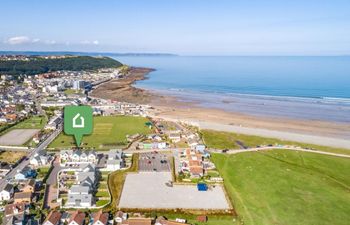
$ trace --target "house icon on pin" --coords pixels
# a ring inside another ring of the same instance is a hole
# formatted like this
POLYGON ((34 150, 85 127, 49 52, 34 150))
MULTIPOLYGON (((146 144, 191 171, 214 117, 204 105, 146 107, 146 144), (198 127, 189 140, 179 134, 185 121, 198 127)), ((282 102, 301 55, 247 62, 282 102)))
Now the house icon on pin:
POLYGON ((73 128, 84 128, 84 117, 80 116, 80 113, 77 113, 74 117, 72 123, 73 121, 73 128), (76 122, 80 119, 80 123, 76 122))

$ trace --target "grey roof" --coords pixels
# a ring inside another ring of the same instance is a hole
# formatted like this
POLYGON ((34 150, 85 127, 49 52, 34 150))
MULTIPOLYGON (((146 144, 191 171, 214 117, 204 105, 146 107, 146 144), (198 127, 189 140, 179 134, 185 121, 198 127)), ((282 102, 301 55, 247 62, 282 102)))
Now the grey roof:
POLYGON ((78 182, 82 182, 86 180, 92 184, 95 182, 95 172, 80 172, 79 174, 78 172, 77 178, 78 182))
POLYGON ((121 164, 121 160, 113 159, 108 159, 107 161, 107 165, 112 165, 119 164, 120 165, 121 164))
POLYGON ((92 195, 90 194, 84 194, 78 195, 72 194, 68 194, 67 205, 74 206, 81 206, 81 203, 87 203, 92 204, 92 195))
POLYGON ((14 186, 11 184, 7 183, 3 190, 10 192, 13 190, 14 186))
POLYGON ((70 194, 88 194, 90 192, 90 188, 89 186, 73 185, 70 189, 70 194))
POLYGON ((118 150, 113 150, 113 149, 109 151, 108 155, 108 159, 118 159, 118 160, 122 159, 122 151, 118 150))
POLYGON ((94 172, 95 170, 95 165, 91 164, 81 164, 81 169, 85 172, 94 172))

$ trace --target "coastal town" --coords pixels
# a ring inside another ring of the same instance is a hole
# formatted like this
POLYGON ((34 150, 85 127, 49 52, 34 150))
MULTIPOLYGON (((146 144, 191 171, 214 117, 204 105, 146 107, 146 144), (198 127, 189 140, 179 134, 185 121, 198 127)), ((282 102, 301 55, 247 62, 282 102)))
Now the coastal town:
MULTIPOLYGON (((282 162, 286 156, 285 150, 298 153, 318 154, 346 158, 350 157, 341 150, 275 139, 202 129, 190 121, 160 118, 158 108, 151 104, 153 95, 133 86, 136 81, 143 80, 154 69, 130 67, 108 58, 94 57, 82 58, 78 56, 64 55, 29 56, 19 55, 2 55, 0 62, 21 63, 39 63, 39 68, 27 70, 29 66, 17 67, 28 73, 9 70, 8 74, 2 71, 0 84, 0 222, 5 225, 45 224, 44 225, 160 225, 244 224, 246 220, 237 213, 237 203, 236 192, 232 185, 232 176, 249 176, 254 169, 252 165, 244 165, 245 157, 238 160, 232 156, 241 153, 247 154, 252 153, 264 157, 281 157, 282 162), (87 106, 92 109, 93 121, 92 133, 83 137, 81 142, 78 146, 73 137, 64 131, 65 108, 71 106, 87 106), (71 70, 46 69, 39 73, 44 62, 56 66, 49 60, 69 60, 61 62, 65 68, 84 68, 71 70), (241 170, 231 169, 243 161, 241 170), (85 60, 91 62, 90 69, 85 69, 85 60)), ((240 188, 241 182, 251 181, 241 177, 234 186, 240 188)), ((261 164, 254 161, 254 165, 261 164)))
MULTIPOLYGON (((132 76, 132 69, 124 65, 116 68, 106 68, 90 71, 53 71, 40 74, 15 76, 5 74, 1 75, 0 121, 1 125, 0 148, 1 163, 0 172, 0 217, 4 225, 35 224, 55 225, 62 224, 76 225, 91 224, 155 224, 159 225, 182 224, 189 224, 186 218, 179 217, 168 219, 164 216, 149 216, 147 212, 157 209, 166 211, 176 209, 197 211, 197 222, 206 223, 209 214, 233 215, 234 211, 222 184, 223 180, 210 159, 210 153, 196 129, 187 124, 153 118, 149 115, 153 109, 150 105, 132 103, 94 97, 91 93, 101 85, 112 80, 116 81, 126 79, 132 76), (93 135, 111 135, 113 142, 101 143, 97 147, 92 140, 83 141, 82 147, 78 148, 68 141, 62 131, 64 106, 87 105, 92 108, 95 121, 93 135), (112 127, 114 118, 133 122, 135 133, 129 133, 128 128, 123 134, 122 141, 117 141, 112 127), (116 190, 111 186, 113 174, 123 173, 126 181, 116 190), (153 196, 156 188, 159 196, 153 196), (6 157, 9 152, 13 154, 6 157)), ((13 60, 26 61, 46 59, 60 59, 73 56, 46 56, 34 57, 5 55, 0 60, 9 61, 13 60)))

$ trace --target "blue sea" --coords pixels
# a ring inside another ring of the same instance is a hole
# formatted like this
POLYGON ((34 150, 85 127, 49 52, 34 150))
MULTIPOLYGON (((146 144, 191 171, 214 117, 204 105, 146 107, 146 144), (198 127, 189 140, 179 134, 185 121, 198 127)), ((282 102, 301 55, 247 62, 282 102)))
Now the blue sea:
POLYGON ((272 116, 319 120, 326 120, 340 122, 350 122, 350 56, 309 57, 295 56, 286 57, 282 56, 233 57, 167 56, 123 56, 114 58, 128 65, 154 68, 156 71, 150 73, 147 80, 139 81, 136 86, 157 91, 176 96, 185 101, 193 101, 205 107, 211 107, 251 114, 272 116))

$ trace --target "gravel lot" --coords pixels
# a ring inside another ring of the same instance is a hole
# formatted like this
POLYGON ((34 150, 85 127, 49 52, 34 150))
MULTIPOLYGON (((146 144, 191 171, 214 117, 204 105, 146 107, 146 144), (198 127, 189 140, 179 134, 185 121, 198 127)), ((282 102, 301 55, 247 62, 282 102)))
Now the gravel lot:
POLYGON ((36 134, 39 130, 40 129, 14 129, 5 134, 0 137, 0 145, 21 145, 25 143, 36 134))
POLYGON ((204 191, 198 191, 196 185, 175 185, 171 187, 166 186, 165 183, 172 179, 170 172, 141 172, 139 173, 131 173, 127 175, 123 189, 121 198, 119 203, 119 207, 132 208, 144 208, 167 209, 183 208, 184 209, 211 209, 220 210, 229 209, 230 207, 227 201, 222 187, 217 184, 212 190, 204 191))

